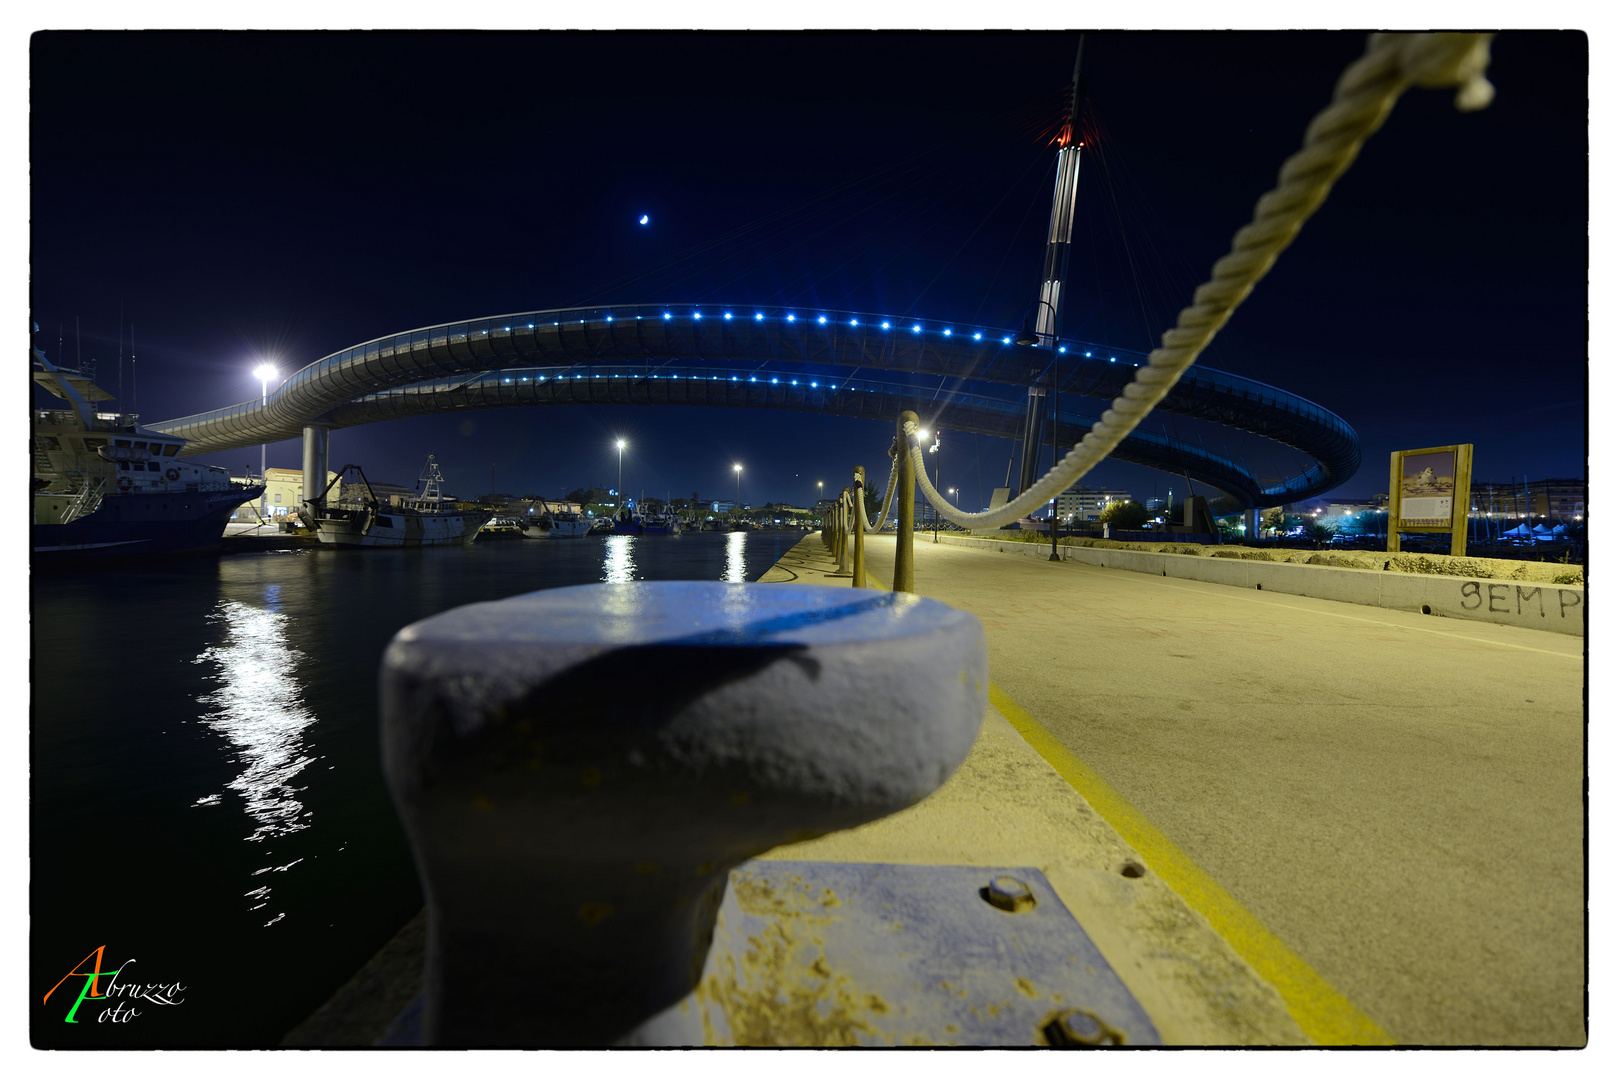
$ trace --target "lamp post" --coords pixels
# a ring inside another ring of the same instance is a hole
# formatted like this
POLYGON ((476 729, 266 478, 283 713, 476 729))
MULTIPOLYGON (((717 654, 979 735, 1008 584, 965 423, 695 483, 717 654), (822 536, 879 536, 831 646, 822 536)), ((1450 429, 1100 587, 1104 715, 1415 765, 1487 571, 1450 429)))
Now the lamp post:
MULTIPOLYGON (((934 456, 934 485, 935 491, 941 482, 941 431, 935 431, 933 443, 928 452, 934 456)), ((932 507, 935 529, 934 543, 938 544, 939 524, 939 514, 936 507, 932 507)))
MULTIPOLYGON (((271 364, 262 364, 254 370, 253 374, 261 380, 261 407, 267 406, 267 386, 269 381, 277 377, 279 371, 271 364)), ((266 475, 267 465, 267 444, 261 444, 261 480, 265 485, 265 490, 261 493, 260 510, 260 519, 262 520, 267 509, 268 502, 267 479, 266 475)))
POLYGON ((616 442, 616 447, 618 451, 619 465, 619 483, 617 491, 617 511, 621 514, 623 499, 622 470, 623 452, 626 447, 626 441, 619 438, 616 442))
POLYGON ((732 465, 736 480, 736 514, 739 520, 741 510, 740 491, 740 479, 743 467, 740 463, 732 465))

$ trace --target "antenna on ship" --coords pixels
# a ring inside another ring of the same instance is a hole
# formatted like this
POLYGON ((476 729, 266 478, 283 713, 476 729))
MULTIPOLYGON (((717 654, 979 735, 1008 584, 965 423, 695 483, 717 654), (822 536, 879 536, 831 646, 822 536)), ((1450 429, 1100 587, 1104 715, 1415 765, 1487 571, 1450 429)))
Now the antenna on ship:
POLYGON ((136 374, 136 358, 133 345, 134 331, 133 325, 131 322, 129 333, 130 357, 132 392, 132 411, 138 414, 138 382, 136 374))

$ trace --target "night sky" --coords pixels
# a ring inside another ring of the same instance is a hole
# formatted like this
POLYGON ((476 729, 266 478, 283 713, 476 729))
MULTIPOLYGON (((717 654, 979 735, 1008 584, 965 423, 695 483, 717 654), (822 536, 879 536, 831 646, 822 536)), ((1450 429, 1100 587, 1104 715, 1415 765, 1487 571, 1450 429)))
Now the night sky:
MULTIPOLYGON (((1077 34, 843 34, 37 33, 30 48, 31 302, 37 342, 53 360, 96 362, 99 384, 117 393, 120 309, 138 361, 123 364, 124 405, 155 422, 256 398, 255 364, 273 357, 285 374, 356 342, 446 321, 585 303, 686 302, 815 306, 1015 328, 1037 295, 1055 157, 1051 142, 1078 40, 1077 34)), ((1476 481, 1586 475, 1587 41, 1582 33, 1512 32, 1493 44, 1494 104, 1480 113, 1456 113, 1449 92, 1412 90, 1200 363, 1299 393, 1342 416, 1360 433, 1364 464, 1332 497, 1385 492, 1389 450, 1474 442, 1476 481)), ((1087 127, 1096 140, 1083 157, 1064 334, 1144 352, 1172 323, 1365 43, 1362 33, 1111 33, 1089 37, 1087 127)), ((839 489, 858 462, 885 477, 886 425, 803 413, 652 407, 498 409, 333 431, 331 466, 355 461, 374 479, 412 485, 431 451, 458 492, 536 494, 617 482, 616 437, 628 439, 623 481, 631 494, 732 498, 737 461, 746 502, 812 501, 817 479, 839 489)), ((1006 475, 1010 441, 946 435, 943 481, 977 510, 1006 475)), ((1144 426, 1240 454, 1266 485, 1311 464, 1301 453, 1157 414, 1144 426)), ((1161 497, 1177 477, 1107 462, 1084 481, 1161 497)), ((254 448, 203 458, 239 472, 260 459, 254 448)), ((298 442, 271 445, 270 466, 300 467, 298 442)))

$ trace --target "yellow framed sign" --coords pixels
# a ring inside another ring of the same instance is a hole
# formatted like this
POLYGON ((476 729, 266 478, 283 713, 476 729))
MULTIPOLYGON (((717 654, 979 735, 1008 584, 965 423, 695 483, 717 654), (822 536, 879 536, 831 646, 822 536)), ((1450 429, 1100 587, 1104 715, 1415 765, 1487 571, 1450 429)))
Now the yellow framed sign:
POLYGON ((1392 452, 1390 464, 1389 510, 1387 551, 1399 552, 1399 533, 1451 533, 1451 555, 1464 555, 1469 512, 1473 443, 1392 452))

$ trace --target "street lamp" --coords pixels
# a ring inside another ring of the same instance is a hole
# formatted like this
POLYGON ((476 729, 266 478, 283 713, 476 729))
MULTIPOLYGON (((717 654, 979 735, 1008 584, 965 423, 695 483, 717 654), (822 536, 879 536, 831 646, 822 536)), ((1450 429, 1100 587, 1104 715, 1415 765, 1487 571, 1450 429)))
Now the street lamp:
POLYGON ((739 517, 741 509, 740 494, 740 478, 743 466, 738 463, 733 465, 733 469, 736 479, 736 512, 739 517))
MULTIPOLYGON (((261 407, 267 406, 267 386, 269 381, 276 378, 278 374, 277 368, 270 364, 262 364, 254 369, 253 375, 261 379, 261 407)), ((267 444, 261 444, 261 479, 265 484, 265 491, 261 493, 260 518, 262 519, 267 509, 268 497, 266 473, 267 465, 267 444)))
MULTIPOLYGON (((935 490, 941 482, 941 432, 935 430, 933 444, 929 448, 929 454, 934 455, 934 486, 935 490)), ((938 543, 939 521, 939 514, 937 508, 932 507, 935 525, 935 531, 934 544, 938 543)))
POLYGON ((616 442, 616 447, 618 451, 619 465, 619 483, 617 491, 617 507, 620 512, 622 509, 623 495, 622 472, 623 451, 626 447, 626 441, 619 438, 616 442))

